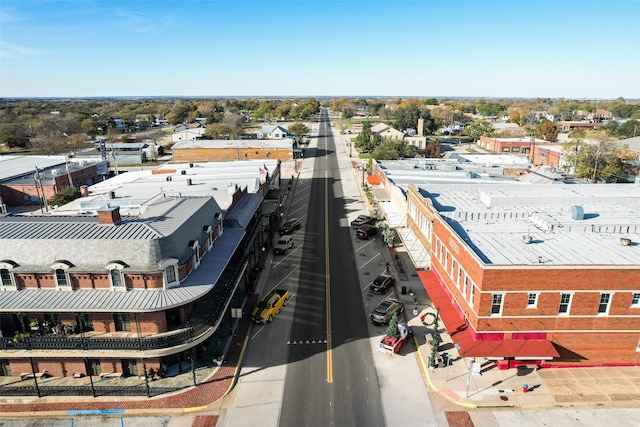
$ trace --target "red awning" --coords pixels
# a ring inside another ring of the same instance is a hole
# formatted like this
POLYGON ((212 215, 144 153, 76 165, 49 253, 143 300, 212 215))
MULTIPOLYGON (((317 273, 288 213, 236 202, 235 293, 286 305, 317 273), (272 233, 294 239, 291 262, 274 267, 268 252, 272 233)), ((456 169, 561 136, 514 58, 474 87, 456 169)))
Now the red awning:
POLYGON ((502 334, 495 334, 495 339, 480 339, 466 320, 464 315, 459 307, 436 273, 431 270, 418 271, 419 276, 433 303, 439 310, 438 314, 444 323, 445 327, 453 342, 459 346, 459 356, 466 357, 510 358, 530 360, 539 359, 550 359, 559 355, 552 342, 548 340, 531 339, 527 340, 504 340, 502 334))

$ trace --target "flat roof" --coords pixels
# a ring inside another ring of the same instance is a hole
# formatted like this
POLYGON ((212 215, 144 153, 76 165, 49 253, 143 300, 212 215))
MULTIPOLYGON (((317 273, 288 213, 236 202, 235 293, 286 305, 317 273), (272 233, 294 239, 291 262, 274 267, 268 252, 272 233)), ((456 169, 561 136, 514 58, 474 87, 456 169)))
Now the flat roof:
POLYGON ((613 184, 573 185, 569 184, 547 185, 524 184, 520 186, 508 185, 445 185, 418 185, 423 196, 430 198, 441 215, 453 229, 485 263, 500 265, 523 265, 536 264, 577 266, 581 265, 624 266, 640 267, 640 184, 613 184), (576 210, 583 211, 583 219, 573 219, 576 210), (632 240, 628 246, 621 244, 621 238, 632 240))

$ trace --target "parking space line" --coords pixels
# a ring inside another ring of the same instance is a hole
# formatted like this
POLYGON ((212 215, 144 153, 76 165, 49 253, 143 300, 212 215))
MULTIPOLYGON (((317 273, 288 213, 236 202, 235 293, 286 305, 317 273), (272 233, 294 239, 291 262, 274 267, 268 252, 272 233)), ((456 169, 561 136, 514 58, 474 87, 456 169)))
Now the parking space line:
POLYGON ((367 265, 371 262, 375 260, 379 255, 380 257, 380 253, 378 253, 374 256, 361 266, 358 268, 361 269, 367 265))

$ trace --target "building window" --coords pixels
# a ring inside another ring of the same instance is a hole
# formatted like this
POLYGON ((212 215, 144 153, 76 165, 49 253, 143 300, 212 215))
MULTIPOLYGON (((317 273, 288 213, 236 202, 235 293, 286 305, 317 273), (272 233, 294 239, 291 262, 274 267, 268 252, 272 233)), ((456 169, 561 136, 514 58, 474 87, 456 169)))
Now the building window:
POLYGON ((537 307, 537 302, 538 294, 536 293, 529 293, 528 296, 527 304, 527 308, 533 308, 537 307))
POLYGON ((128 265, 121 261, 114 261, 107 264, 106 268, 109 273, 110 282, 112 289, 122 291, 126 290, 126 284, 123 270, 128 265))
POLYGON ((460 289, 461 285, 461 279, 463 275, 463 271, 461 267, 459 267, 458 271, 457 284, 457 288, 460 289))
POLYGON ((561 314, 567 315, 569 314, 571 299, 571 294, 569 293, 562 293, 561 295, 558 313, 561 314))
POLYGON ((124 281, 122 276, 122 272, 118 269, 112 269, 111 268, 110 273, 111 284, 113 288, 120 288, 124 287, 124 281))
POLYGON ((175 267, 176 266, 173 265, 169 266, 165 269, 166 280, 168 284, 176 281, 176 272, 175 267))
POLYGON ((512 147, 512 152, 516 153, 520 151, 520 147, 512 147))
POLYGON ((101 369, 100 360, 98 359, 91 358, 87 358, 85 364, 86 362, 86 365, 87 375, 94 376, 98 376, 102 373, 101 369))
POLYGON ((65 270, 61 269, 55 269, 55 275, 56 283, 58 287, 65 288, 69 286, 69 279, 65 270))
POLYGON ((506 146, 507 147, 502 147, 502 152, 508 152, 510 151, 510 147, 506 146))
POLYGON ((15 288, 15 284, 13 274, 9 269, 5 268, 0 268, 0 278, 1 284, 3 288, 15 288))
POLYGON ((450 275, 452 278, 453 280, 456 271, 456 267, 457 263, 455 259, 453 259, 450 271, 450 275))
POLYGON ((633 293, 631 306, 634 307, 639 307, 640 305, 640 292, 635 292, 637 293, 633 293))
POLYGON ((608 314, 610 305, 611 298, 611 294, 609 293, 602 293, 600 297, 600 302, 598 308, 598 312, 596 312, 600 315, 603 315, 608 314))
POLYGON ((159 266, 163 269, 164 283, 164 288, 167 289, 180 285, 180 281, 178 275, 178 268, 177 264, 179 260, 174 258, 166 258, 158 262, 159 266))
POLYGON ((493 316, 499 316, 502 314, 503 300, 503 294, 493 294, 492 297, 491 313, 489 313, 493 316))
POLYGON ((124 331, 131 331, 130 317, 128 313, 113 313, 115 328, 117 332, 124 331))
POLYGON ((467 291, 468 289, 469 277, 465 275, 464 282, 463 294, 466 300, 467 291))
POLYGON ((248 153, 244 153, 244 157, 247 158, 248 157, 248 153))
POLYGON ((0 376, 12 376, 12 373, 9 361, 8 359, 0 359, 0 376))
POLYGON ((70 277, 68 273, 69 268, 73 266, 70 262, 66 261, 57 261, 50 266, 53 273, 54 279, 58 288, 58 289, 71 290, 71 282, 70 277))
POLYGON ((473 307, 474 302, 475 298, 476 286, 474 285, 472 285, 470 299, 470 305, 473 307))

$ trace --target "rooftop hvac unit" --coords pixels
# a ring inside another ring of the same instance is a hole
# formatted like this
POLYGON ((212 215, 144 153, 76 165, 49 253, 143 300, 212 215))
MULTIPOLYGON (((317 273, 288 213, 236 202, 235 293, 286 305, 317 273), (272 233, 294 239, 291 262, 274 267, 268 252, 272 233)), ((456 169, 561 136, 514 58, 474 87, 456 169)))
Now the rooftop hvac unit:
POLYGON ((467 171, 465 174, 466 178, 470 178, 470 179, 474 178, 474 172, 470 171, 467 171))
POLYGON ((583 220, 584 218, 584 211, 582 207, 577 205, 573 205, 572 207, 571 205, 572 219, 575 220, 583 220))
POLYGON ((51 172, 52 176, 58 176, 62 174, 60 173, 62 173, 60 169, 52 169, 51 172))

